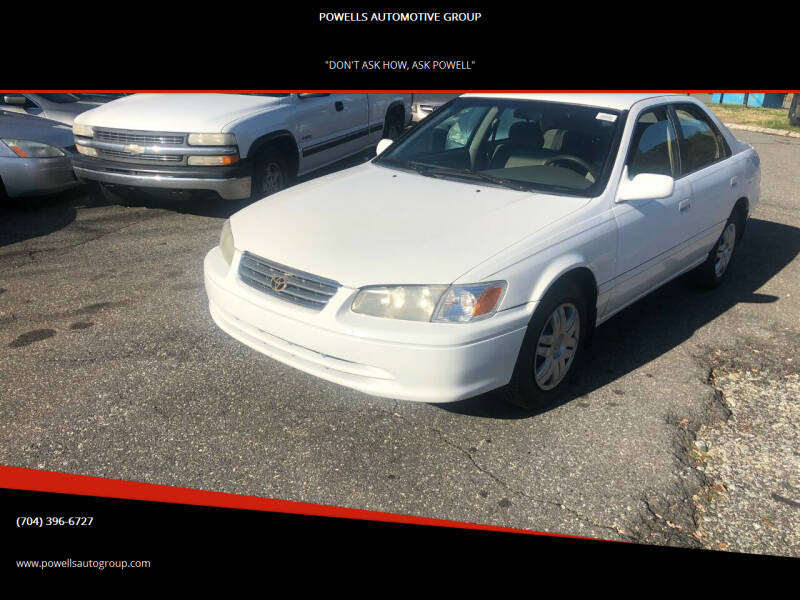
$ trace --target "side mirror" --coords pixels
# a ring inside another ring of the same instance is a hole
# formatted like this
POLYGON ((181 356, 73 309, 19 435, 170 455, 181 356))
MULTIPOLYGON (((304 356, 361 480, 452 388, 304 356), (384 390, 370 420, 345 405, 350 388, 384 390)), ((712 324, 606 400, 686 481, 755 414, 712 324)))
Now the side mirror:
POLYGON ((18 94, 10 94, 4 96, 4 103, 11 105, 25 106, 27 103, 27 99, 25 96, 18 94))
POLYGON ((376 155, 380 155, 383 152, 390 146, 393 144, 393 140, 386 138, 379 140, 376 149, 376 155))
POLYGON ((645 173, 641 173, 630 179, 628 174, 627 166, 623 172, 618 189, 617 202, 622 202, 638 200, 651 200, 665 198, 671 196, 674 191, 674 179, 667 175, 645 173))

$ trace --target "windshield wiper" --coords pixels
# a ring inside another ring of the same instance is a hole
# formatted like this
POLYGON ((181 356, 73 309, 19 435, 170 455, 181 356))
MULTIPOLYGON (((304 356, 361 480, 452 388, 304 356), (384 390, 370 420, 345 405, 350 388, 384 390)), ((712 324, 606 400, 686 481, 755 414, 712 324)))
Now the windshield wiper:
POLYGON ((479 180, 500 185, 506 187, 520 191, 530 191, 530 186, 518 181, 473 171, 423 165, 416 165, 420 168, 416 169, 420 174, 434 177, 439 176, 448 176, 474 180, 479 180))
POLYGON ((410 169, 422 175, 432 177, 451 177, 474 180, 478 180, 499 185, 520 191, 531 191, 532 187, 522 182, 478 172, 424 164, 406 160, 393 158, 378 159, 379 163, 410 169))

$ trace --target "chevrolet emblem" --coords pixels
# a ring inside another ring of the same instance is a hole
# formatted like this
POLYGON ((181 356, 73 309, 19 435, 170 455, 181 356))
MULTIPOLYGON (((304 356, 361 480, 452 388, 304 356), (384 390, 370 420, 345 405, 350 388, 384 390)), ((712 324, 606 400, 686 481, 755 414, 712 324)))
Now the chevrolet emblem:
POLYGON ((144 154, 146 147, 134 144, 129 144, 124 146, 123 151, 128 154, 144 154))

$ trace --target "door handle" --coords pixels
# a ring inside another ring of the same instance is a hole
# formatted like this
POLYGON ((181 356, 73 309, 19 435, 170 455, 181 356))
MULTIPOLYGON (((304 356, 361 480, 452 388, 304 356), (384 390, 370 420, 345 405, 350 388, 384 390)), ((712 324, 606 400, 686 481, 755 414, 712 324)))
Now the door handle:
POLYGON ((344 107, 343 102, 339 101, 336 101, 335 104, 335 108, 337 112, 339 112, 343 111, 344 107))
POLYGON ((690 199, 685 199, 680 202, 678 206, 680 212, 684 212, 688 211, 691 207, 691 203, 690 199))
POLYGON ((730 179, 730 183, 731 187, 736 187, 738 184, 738 178, 735 176, 730 179))

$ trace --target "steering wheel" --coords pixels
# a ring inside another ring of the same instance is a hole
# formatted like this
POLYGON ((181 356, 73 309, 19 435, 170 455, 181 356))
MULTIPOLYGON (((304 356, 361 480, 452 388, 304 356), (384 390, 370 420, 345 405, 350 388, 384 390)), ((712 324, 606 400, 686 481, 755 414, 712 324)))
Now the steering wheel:
POLYGON ((544 166, 551 166, 560 161, 565 161, 575 163, 584 169, 584 173, 578 173, 584 176, 590 173, 595 182, 597 179, 597 174, 594 168, 585 160, 575 155, 561 154, 563 155, 558 155, 547 160, 544 164, 544 166))

